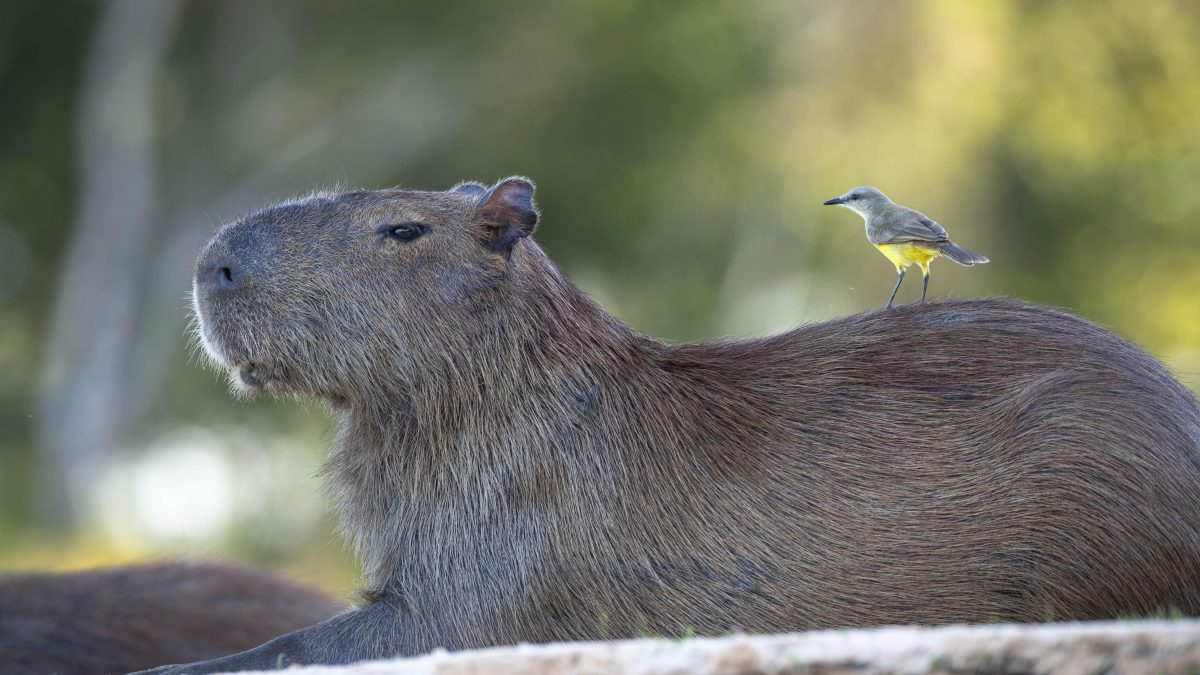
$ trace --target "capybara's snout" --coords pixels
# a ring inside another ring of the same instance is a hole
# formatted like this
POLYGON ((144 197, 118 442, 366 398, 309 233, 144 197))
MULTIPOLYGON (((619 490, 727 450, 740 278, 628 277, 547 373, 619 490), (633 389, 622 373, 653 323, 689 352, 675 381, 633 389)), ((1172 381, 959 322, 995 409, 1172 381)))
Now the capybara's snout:
POLYGON ((267 270, 271 268, 274 247, 271 234, 262 223, 243 222, 226 227, 211 240, 198 258, 194 275, 194 288, 199 298, 207 298, 241 290, 264 278, 267 270))
POLYGON ((221 250, 213 252, 200 258, 197 264, 194 283, 198 291, 205 295, 209 295, 236 290, 242 286, 247 276, 247 270, 244 264, 229 252, 221 250))

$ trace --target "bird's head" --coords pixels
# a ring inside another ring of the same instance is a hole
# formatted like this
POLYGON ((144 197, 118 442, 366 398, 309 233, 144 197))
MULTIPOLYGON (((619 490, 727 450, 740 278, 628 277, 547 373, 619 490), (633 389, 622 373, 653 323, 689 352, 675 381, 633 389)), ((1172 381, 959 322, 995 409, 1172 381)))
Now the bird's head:
POLYGON ((839 197, 825 201, 823 205, 838 205, 843 206, 857 213, 864 218, 868 218, 892 203, 886 195, 876 188, 868 186, 854 188, 839 197))

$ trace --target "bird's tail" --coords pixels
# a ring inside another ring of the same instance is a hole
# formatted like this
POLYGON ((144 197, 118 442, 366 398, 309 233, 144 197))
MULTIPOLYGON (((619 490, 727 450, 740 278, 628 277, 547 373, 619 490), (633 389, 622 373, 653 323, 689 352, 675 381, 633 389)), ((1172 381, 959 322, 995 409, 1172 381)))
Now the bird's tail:
POLYGON ((951 242, 948 242, 940 245, 940 252, 953 261, 965 266, 970 266, 976 264, 980 264, 989 262, 988 258, 968 250, 951 242))

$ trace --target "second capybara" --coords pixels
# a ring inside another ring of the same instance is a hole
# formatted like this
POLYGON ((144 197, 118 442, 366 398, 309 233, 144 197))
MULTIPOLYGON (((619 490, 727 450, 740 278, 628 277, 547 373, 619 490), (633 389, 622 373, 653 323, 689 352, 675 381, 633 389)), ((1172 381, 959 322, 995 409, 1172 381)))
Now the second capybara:
POLYGON ((165 663, 209 659, 245 650, 275 636, 330 618, 344 608, 322 593, 271 574, 229 564, 168 562, 62 573, 11 573, 0 575, 0 671, 12 675, 100 675, 124 673, 165 663))

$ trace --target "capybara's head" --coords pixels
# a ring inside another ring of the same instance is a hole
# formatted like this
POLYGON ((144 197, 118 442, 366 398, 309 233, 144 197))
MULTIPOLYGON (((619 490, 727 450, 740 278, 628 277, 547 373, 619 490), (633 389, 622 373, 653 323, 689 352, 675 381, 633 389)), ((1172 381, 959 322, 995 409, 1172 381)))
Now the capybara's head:
POLYGON ((512 177, 489 187, 467 182, 445 192, 392 190, 321 193, 273 206, 225 225, 200 253, 194 274, 193 299, 201 342, 210 356, 229 372, 233 385, 243 391, 316 396, 339 402, 376 395, 380 387, 399 379, 419 378, 423 368, 454 366, 435 362, 457 349, 468 349, 486 327, 494 295, 513 283, 511 271, 515 252, 536 227, 538 216, 533 200, 534 186, 524 178, 512 177))

